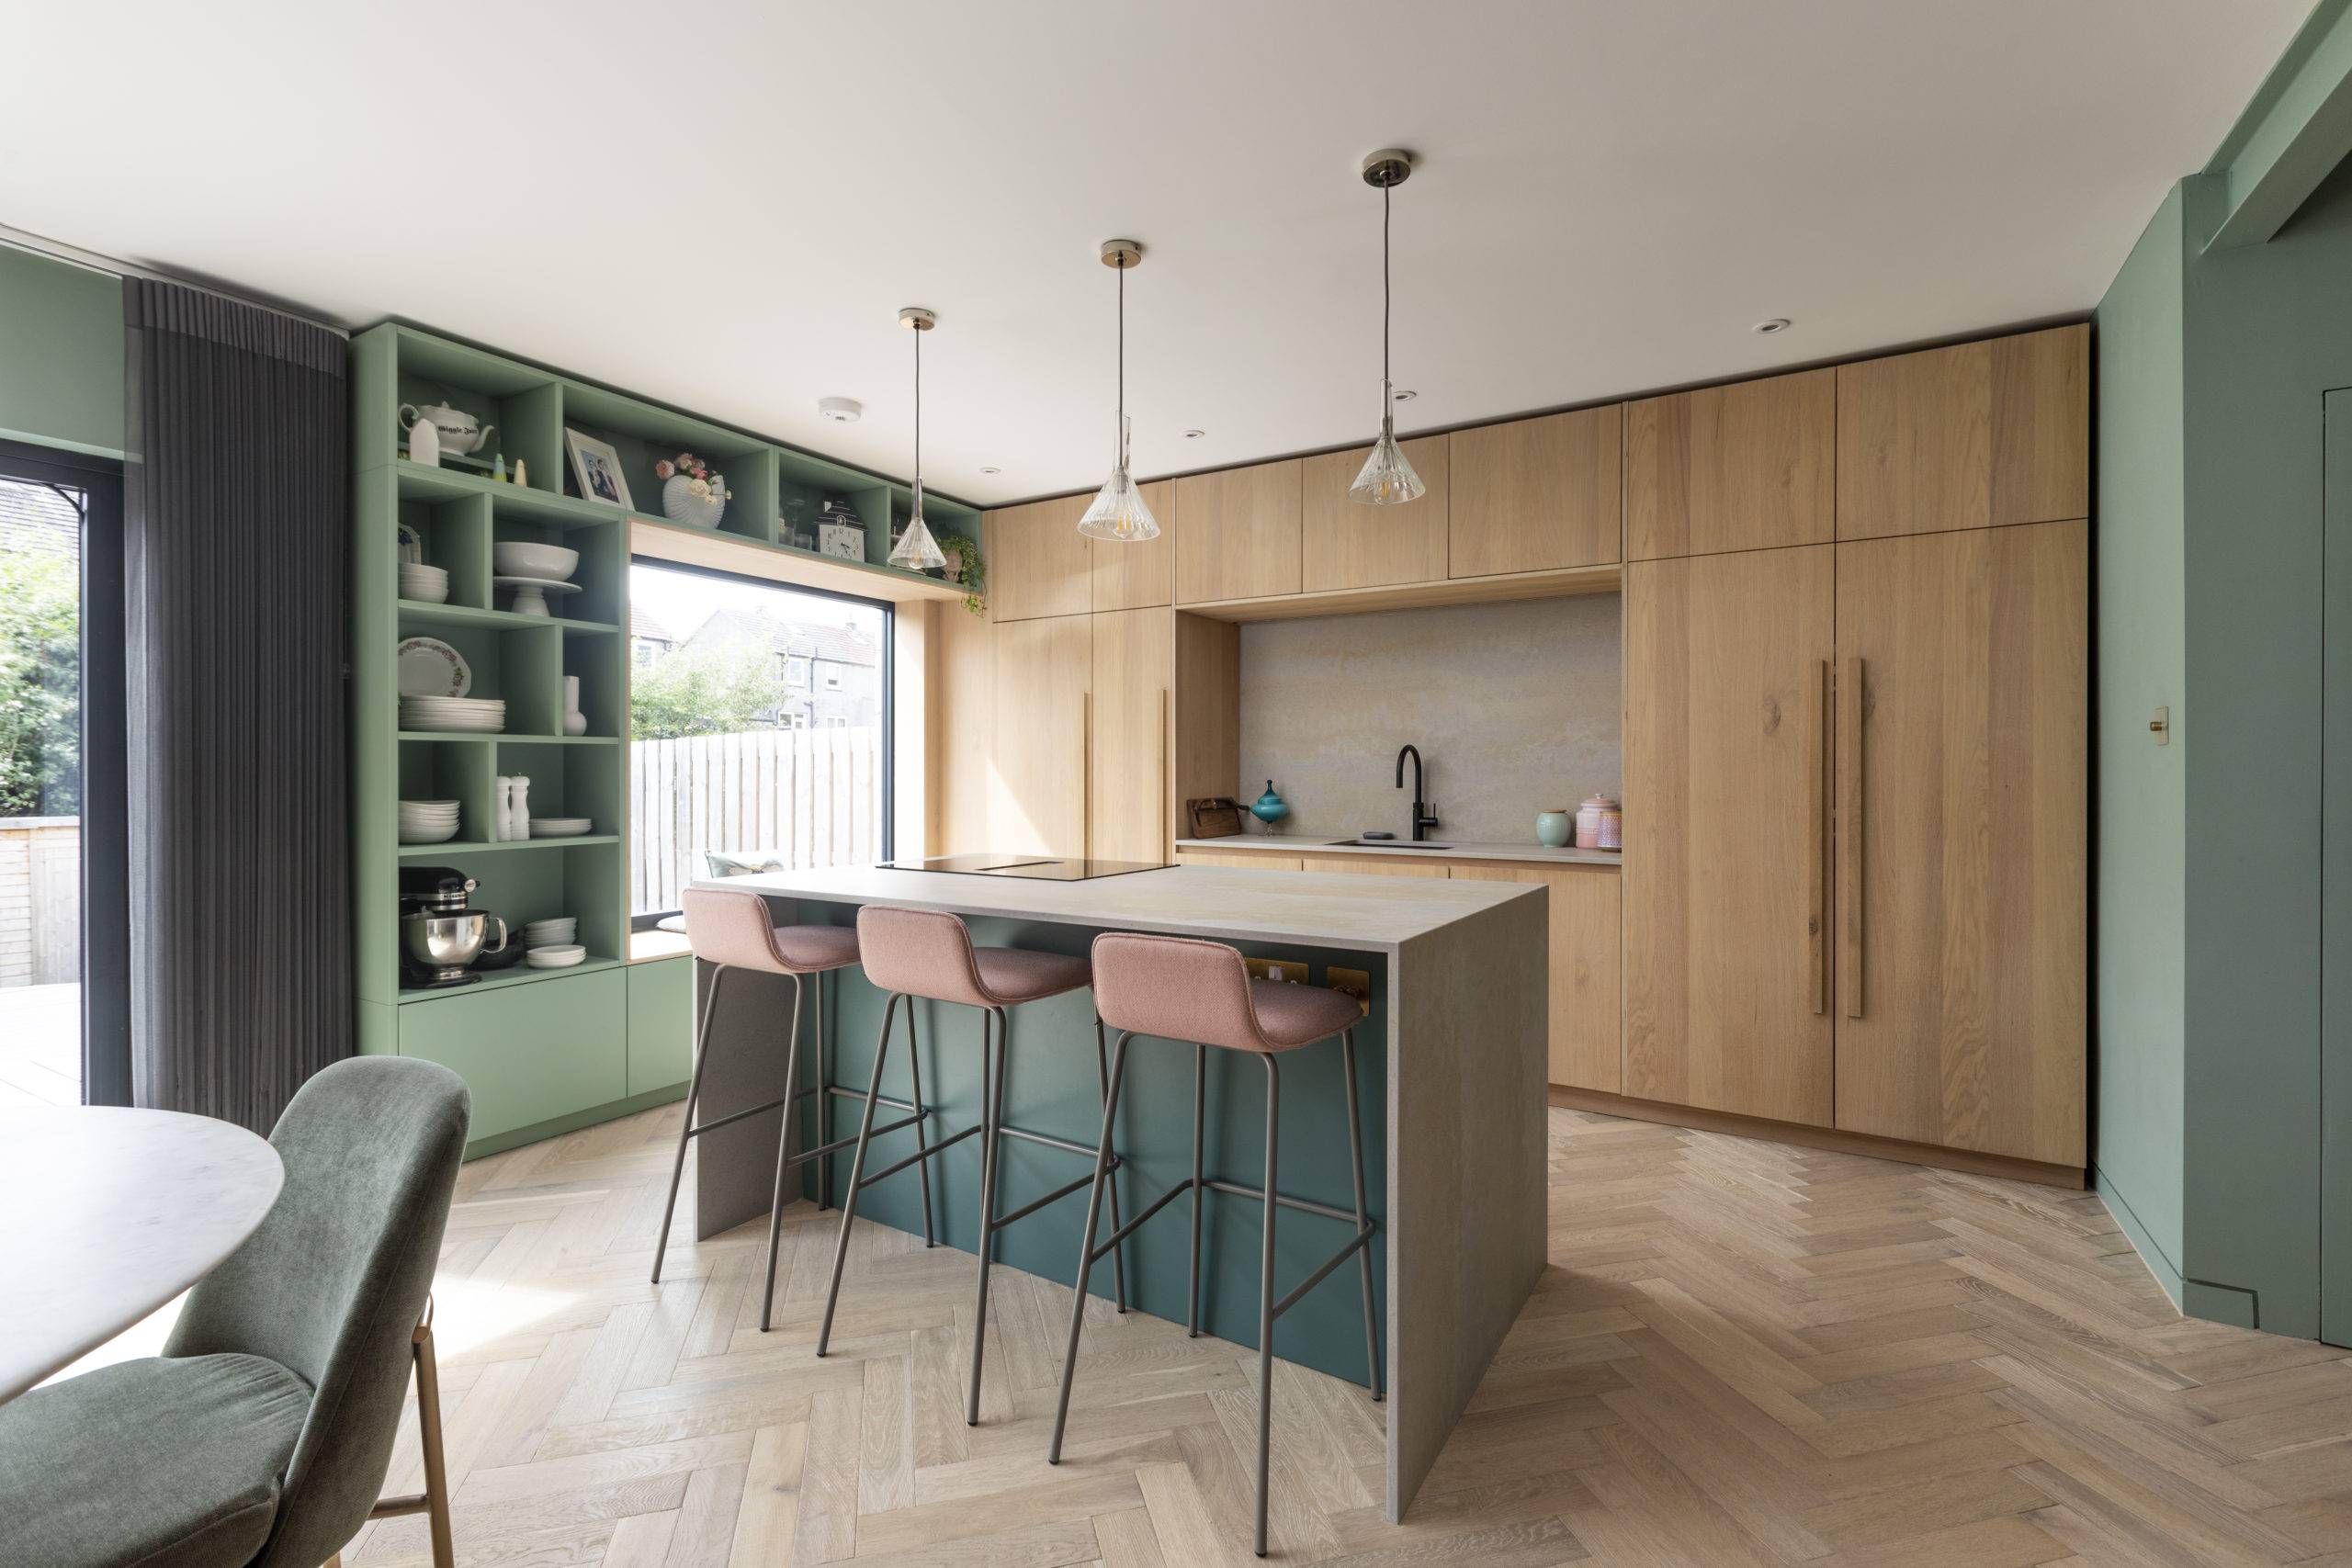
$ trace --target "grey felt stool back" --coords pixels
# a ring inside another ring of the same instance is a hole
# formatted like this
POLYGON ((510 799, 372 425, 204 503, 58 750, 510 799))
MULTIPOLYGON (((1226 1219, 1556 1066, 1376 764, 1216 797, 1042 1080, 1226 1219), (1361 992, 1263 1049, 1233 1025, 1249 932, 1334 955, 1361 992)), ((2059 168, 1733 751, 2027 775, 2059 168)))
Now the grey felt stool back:
POLYGON ((370 1055, 338 1063, 312 1076, 296 1094, 270 1135, 286 1168, 281 1198, 260 1227, 235 1253, 191 1291, 164 1354, 173 1358, 237 1351, 275 1360, 309 1382, 315 1394, 288 1466, 272 1533, 255 1568, 315 1568, 340 1549, 368 1518, 385 1474, 412 1366, 411 1342, 429 1292, 469 1120, 469 1096, 457 1074, 423 1059, 370 1055))

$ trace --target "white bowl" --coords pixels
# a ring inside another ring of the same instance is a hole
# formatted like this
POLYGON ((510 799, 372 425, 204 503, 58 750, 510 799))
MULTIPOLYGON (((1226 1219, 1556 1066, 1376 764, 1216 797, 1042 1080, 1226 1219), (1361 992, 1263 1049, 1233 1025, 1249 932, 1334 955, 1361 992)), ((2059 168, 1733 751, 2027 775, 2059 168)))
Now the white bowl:
POLYGON ((557 968, 573 966, 582 962, 587 955, 585 946, 569 944, 526 948, 524 960, 526 965, 536 968, 557 968))
POLYGON ((589 833, 594 822, 588 818, 532 818, 529 824, 531 836, 535 838, 559 838, 582 836, 589 833))
POLYGON ((404 580, 400 584, 400 597, 412 603, 438 604, 446 603, 448 595, 448 587, 446 578, 438 581, 404 580))
POLYGON ((579 564, 579 551, 557 546, 505 541, 493 544, 493 565, 496 575, 536 578, 567 582, 579 564))
POLYGON ((521 929, 525 935, 559 935, 568 938, 577 931, 577 917, 562 917, 527 923, 521 929))
POLYGON ((458 830, 458 823, 452 821, 445 825, 427 825, 404 822, 399 826, 398 834, 400 842, 409 844, 427 844, 443 842, 454 838, 458 830))

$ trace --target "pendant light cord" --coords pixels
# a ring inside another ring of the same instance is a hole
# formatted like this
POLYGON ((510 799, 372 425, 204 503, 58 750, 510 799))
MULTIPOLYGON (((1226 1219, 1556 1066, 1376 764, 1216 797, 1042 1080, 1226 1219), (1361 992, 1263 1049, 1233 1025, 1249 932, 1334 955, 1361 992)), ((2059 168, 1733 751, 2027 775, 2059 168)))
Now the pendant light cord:
POLYGON ((922 484, 921 457, 922 413, 921 410, 922 389, 921 348, 923 332, 919 328, 912 333, 914 340, 914 486, 916 504, 916 514, 920 516, 922 484))
POLYGON ((1384 209, 1383 217, 1383 353, 1384 415, 1385 419, 1390 402, 1388 389, 1390 381, 1390 326, 1391 306, 1390 255, 1390 200, 1392 186, 1386 183, 1382 186, 1384 209))
POLYGON ((1127 461, 1127 437, 1124 409, 1124 281, 1127 264, 1123 256, 1117 268, 1117 382, 1118 437, 1117 453, 1118 466, 1124 469, 1127 461))

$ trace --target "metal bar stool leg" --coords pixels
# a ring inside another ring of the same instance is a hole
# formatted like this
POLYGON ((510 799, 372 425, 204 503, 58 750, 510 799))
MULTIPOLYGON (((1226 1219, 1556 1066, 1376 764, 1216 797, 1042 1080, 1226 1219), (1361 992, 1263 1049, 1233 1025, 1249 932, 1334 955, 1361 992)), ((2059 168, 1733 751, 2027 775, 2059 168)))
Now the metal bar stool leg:
MULTIPOLYGON (((1077 1356, 1092 1264, 1101 1208, 1110 1172, 1113 1131, 1130 1033, 1122 1032, 1111 1060, 1105 1087, 1103 1118, 1074 1291, 1072 1315, 1055 1423, 1049 1445, 1048 1462, 1058 1464, 1066 1426, 1077 1356)), ((1119 1227, 1114 1216, 1114 1231, 1119 1227)))
MULTIPOLYGON (((1343 1058, 1353 1186, 1354 1215, 1359 1233, 1368 1224, 1353 1030, 1343 1032, 1343 1058)), ((1363 1295, 1371 1397, 1375 1403, 1384 1401, 1383 1370, 1376 1326, 1370 1244, 1357 1247, 1363 1295)))
POLYGON ((785 1077, 786 1090, 778 1144, 765 1265, 765 1275, 760 1326, 763 1333, 770 1329, 786 1173, 792 1167, 791 1153, 798 1113, 797 1084, 803 989, 802 978, 797 974, 790 976, 794 996, 785 1077))
MULTIPOLYGON (((814 1021, 816 1035, 817 1119, 818 1126, 814 1146, 820 1147, 831 1142, 831 1069, 833 1057, 831 1039, 825 1024, 825 974, 816 976, 814 1021)), ((818 1206, 820 1211, 831 1208, 831 1155, 818 1156, 818 1206)))
POLYGON ((714 965, 710 985, 698 1018, 695 1043, 695 1059, 669 1190, 651 1271, 651 1282, 659 1284, 687 1146, 692 1137, 701 1083, 707 1055, 708 1034, 720 986, 727 965, 714 965))
POLYGON ((978 1241, 978 1265, 969 1394, 967 1402, 967 1425, 977 1426, 981 1386, 998 1181, 1001 1159, 1002 1111, 1007 1074, 1007 1021, 1002 1010, 989 1009, 995 1020, 994 1079, 984 1117, 980 1219, 978 1241))
POLYGON ((916 1146, 921 1157, 917 1168, 921 1190, 925 1248, 929 1249, 936 1246, 933 1213, 932 1168, 929 1163, 930 1147, 927 1124, 921 1119, 925 1111, 921 1065, 922 1054, 917 1021, 916 999, 910 997, 907 1011, 910 1036, 909 1051, 911 1078, 910 1099, 918 1120, 915 1124, 916 1146))
POLYGON ((1264 1055, 1267 1073, 1263 1218, 1259 1320, 1259 1400, 1255 1552, 1260 1558, 1267 1554, 1268 1483, 1270 1468, 1272 1346, 1273 1321, 1273 1266, 1277 1201, 1277 1152, 1279 1098, 1279 1067, 1274 1055, 1264 1055))
MULTIPOLYGON (((1123 1247, 1114 1250, 1114 1297, 1117 1311, 1124 1314, 1129 1309, 1123 1247)), ((1099 1015, 1095 1020, 1098 1053, 1098 1083, 1107 1106, 1109 1102, 1109 1077, 1103 1023, 1099 1015)), ((1117 1170, 1115 1167, 1109 1181, 1110 1218, 1114 1234, 1122 1224, 1117 1170)))
POLYGON ((845 1267, 845 1258, 861 1184, 892 1025, 900 997, 895 992, 890 997, 877 1041, 876 1055, 843 1201, 835 1255, 816 1354, 820 1359, 826 1354, 845 1267))
POLYGON ((1196 1337, 1200 1335, 1199 1317, 1200 1265, 1203 1202, 1204 1193, 1204 1089, 1206 1045, 1196 1043, 1193 1108, 1190 1261, 1188 1281, 1188 1337, 1196 1337))

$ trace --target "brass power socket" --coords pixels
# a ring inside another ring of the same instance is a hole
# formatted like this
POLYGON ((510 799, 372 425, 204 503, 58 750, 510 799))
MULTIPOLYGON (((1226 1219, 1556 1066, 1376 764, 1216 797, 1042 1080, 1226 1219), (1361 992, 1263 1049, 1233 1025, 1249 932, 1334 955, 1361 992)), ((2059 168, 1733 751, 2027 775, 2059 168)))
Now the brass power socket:
POLYGON ((1327 968, 1326 987, 1356 999, 1363 1013, 1369 1016, 1370 975, 1367 971, 1334 966, 1327 968))
POLYGON ((1246 960, 1249 972, 1253 977, 1269 981, 1292 984, 1306 984, 1309 973, 1307 963, 1302 961, 1250 958, 1246 960))

